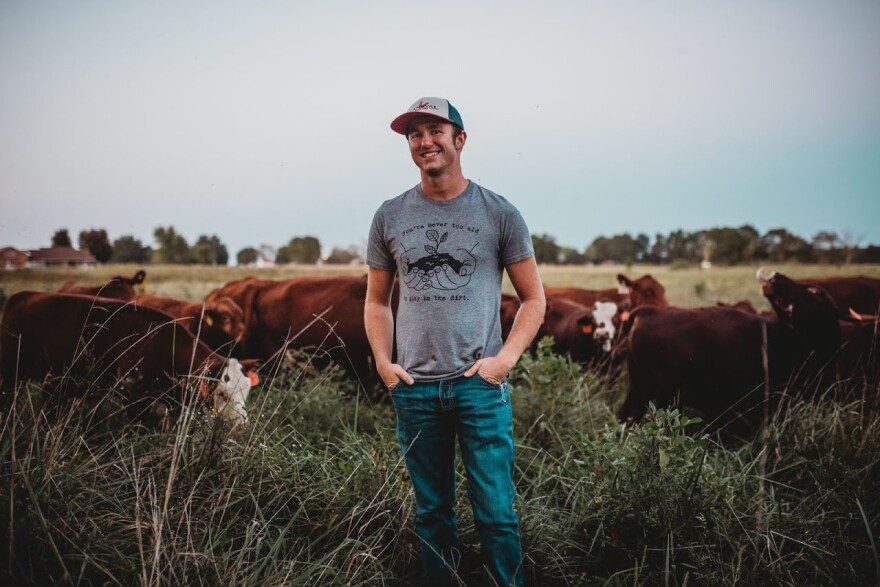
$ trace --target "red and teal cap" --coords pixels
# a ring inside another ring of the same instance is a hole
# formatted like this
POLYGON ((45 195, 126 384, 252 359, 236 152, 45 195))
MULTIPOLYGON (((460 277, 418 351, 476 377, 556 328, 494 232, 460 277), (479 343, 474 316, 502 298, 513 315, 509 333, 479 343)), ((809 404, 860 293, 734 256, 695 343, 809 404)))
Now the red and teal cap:
POLYGON ((396 118, 391 123, 391 127, 393 131, 405 135, 407 131, 408 124, 413 119, 422 116, 431 116, 453 124, 463 130, 464 128, 462 119, 456 108, 446 99, 434 97, 422 97, 411 105, 407 111, 396 118))

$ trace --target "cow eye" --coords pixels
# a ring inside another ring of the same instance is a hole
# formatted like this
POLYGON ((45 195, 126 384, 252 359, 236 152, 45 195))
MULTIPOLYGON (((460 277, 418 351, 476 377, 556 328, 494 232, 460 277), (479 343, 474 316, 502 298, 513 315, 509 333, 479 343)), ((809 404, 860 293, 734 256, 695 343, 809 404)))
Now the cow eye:
POLYGON ((222 378, 222 380, 226 383, 228 383, 231 379, 232 378, 228 375, 230 374, 224 374, 222 378))

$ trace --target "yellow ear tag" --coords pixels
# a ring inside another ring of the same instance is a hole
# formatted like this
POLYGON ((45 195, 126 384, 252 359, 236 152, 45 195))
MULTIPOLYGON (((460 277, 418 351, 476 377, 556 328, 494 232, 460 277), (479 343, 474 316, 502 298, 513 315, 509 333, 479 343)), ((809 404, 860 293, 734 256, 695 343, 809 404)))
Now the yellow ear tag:
POLYGON ((214 322, 212 317, 208 316, 205 316, 204 320, 206 325, 209 327, 212 327, 214 322))

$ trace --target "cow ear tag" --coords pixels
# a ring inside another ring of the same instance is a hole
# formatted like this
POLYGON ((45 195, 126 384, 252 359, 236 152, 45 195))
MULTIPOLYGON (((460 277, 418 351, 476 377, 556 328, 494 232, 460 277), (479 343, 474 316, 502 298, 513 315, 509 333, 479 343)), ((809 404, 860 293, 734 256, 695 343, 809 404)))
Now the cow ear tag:
POLYGON ((214 322, 213 318, 211 316, 207 315, 206 315, 204 319, 205 323, 208 327, 212 327, 214 322))
POLYGON ((200 394, 201 397, 206 398, 208 397, 208 382, 203 379, 202 379, 199 386, 200 394))
POLYGON ((251 387, 259 385, 260 379, 256 371, 248 371, 247 375, 250 381, 251 387))
POLYGON ((630 313, 627 311, 625 311, 621 313, 620 318, 621 321, 624 322, 628 320, 630 313))
POLYGON ((593 328, 592 324, 586 324, 582 326, 582 331, 583 333, 588 334, 592 333, 593 329, 593 328))

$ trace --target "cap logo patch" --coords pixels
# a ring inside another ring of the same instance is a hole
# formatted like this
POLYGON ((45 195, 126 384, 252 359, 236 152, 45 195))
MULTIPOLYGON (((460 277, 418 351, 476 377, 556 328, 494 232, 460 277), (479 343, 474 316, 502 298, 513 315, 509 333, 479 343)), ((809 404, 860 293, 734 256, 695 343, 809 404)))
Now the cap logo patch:
POLYGON ((412 111, 419 111, 423 110, 428 109, 438 110, 438 108, 434 105, 429 102, 424 101, 420 101, 417 106, 412 111))

